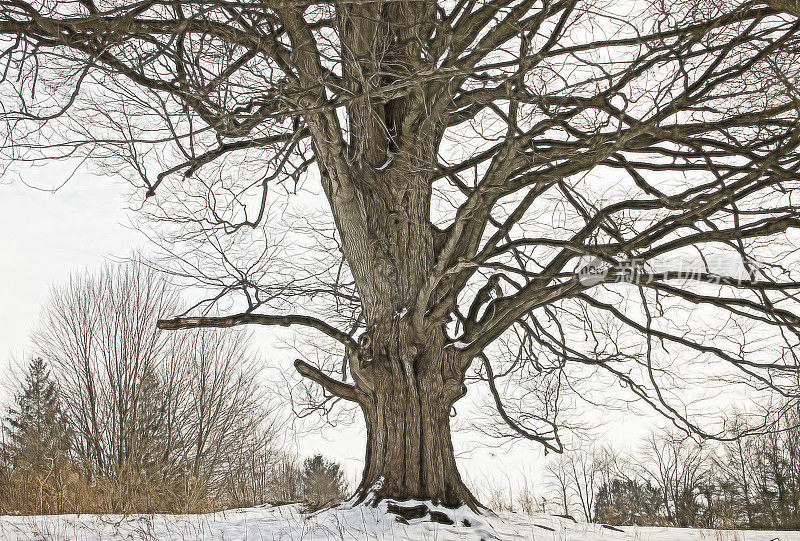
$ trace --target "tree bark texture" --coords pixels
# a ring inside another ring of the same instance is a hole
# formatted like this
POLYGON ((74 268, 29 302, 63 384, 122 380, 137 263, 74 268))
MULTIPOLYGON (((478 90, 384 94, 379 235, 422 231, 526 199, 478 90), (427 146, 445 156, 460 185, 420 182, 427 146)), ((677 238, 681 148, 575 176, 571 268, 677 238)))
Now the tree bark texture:
POLYGON ((464 484, 457 469, 450 431, 450 414, 454 404, 466 391, 460 378, 448 376, 450 362, 446 353, 441 349, 435 352, 422 351, 416 346, 408 344, 387 355, 380 355, 372 363, 379 363, 372 372, 372 388, 357 392, 367 427, 367 444, 364 473, 357 495, 358 499, 407 498, 432 501, 449 506, 467 505, 477 509, 477 501, 464 484))

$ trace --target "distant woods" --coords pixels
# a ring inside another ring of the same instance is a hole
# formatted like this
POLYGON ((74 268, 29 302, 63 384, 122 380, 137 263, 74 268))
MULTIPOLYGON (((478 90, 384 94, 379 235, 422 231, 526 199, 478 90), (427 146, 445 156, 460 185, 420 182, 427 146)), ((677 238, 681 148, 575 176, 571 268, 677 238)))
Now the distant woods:
MULTIPOLYGON (((0 513, 123 512, 193 512, 303 498, 307 476, 297 459, 280 448, 276 415, 258 377, 261 364, 246 333, 202 329, 184 333, 162 333, 155 328, 158 317, 179 312, 177 293, 159 274, 139 264, 103 267, 99 272, 76 275, 53 289, 32 338, 34 355, 15 387, 14 403, 6 413, 0 460, 0 513)), ((337 465, 330 481, 315 480, 313 502, 330 503, 341 500, 345 487, 337 465)))
POLYGON ((800 529, 800 408, 794 405, 773 413, 769 430, 737 438, 745 430, 741 423, 734 422, 730 431, 731 441, 699 443, 675 431, 655 431, 633 452, 622 455, 607 449, 581 449, 561 455, 549 463, 547 474, 549 493, 547 510, 567 514, 587 521, 618 525, 701 527, 724 529, 800 529))

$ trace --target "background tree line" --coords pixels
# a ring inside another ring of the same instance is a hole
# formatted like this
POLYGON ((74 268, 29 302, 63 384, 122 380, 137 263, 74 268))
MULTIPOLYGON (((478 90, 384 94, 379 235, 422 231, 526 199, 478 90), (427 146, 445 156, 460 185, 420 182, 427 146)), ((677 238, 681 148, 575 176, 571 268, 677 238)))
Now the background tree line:
MULTIPOLYGON (((14 386, 13 404, 6 411, 0 447, 0 513, 121 512, 188 512, 300 500, 315 508, 343 500, 348 489, 340 466, 318 454, 303 461, 280 446, 279 418, 267 391, 259 382, 260 359, 253 353, 249 334, 209 329, 177 334, 158 332, 154 323, 162 313, 178 311, 177 295, 161 275, 140 264, 126 264, 75 276, 53 289, 33 336, 33 357, 14 386)), ((730 441, 699 443, 676 431, 653 432, 634 453, 623 454, 604 447, 570 450, 548 463, 548 501, 541 505, 527 490, 516 510, 564 513, 585 520, 620 525, 666 525, 723 528, 800 529, 800 409, 796 404, 776 409, 758 424, 770 428, 751 435, 742 415, 729 428, 730 441)), ((486 503, 499 511, 505 504, 490 497, 486 503)))
POLYGON ((6 415, 0 453, 0 513, 125 512, 194 512, 269 502, 307 500, 313 507, 341 500, 347 487, 339 466, 318 455, 304 463, 280 446, 279 419, 269 394, 259 382, 260 361, 254 353, 248 333, 201 330, 178 334, 159 332, 154 325, 159 317, 179 309, 176 292, 162 276, 138 262, 72 276, 66 283, 53 288, 33 337, 33 356, 23 375, 13 383, 14 400, 6 415))
POLYGON ((745 430, 745 423, 740 418, 731 426, 729 442, 698 442, 675 430, 653 431, 637 450, 626 454, 618 453, 607 447, 578 449, 560 456, 548 464, 547 478, 550 495, 549 510, 589 521, 618 525, 667 525, 685 527, 756 529, 800 529, 800 408, 796 404, 771 412, 767 430, 740 437, 745 430))

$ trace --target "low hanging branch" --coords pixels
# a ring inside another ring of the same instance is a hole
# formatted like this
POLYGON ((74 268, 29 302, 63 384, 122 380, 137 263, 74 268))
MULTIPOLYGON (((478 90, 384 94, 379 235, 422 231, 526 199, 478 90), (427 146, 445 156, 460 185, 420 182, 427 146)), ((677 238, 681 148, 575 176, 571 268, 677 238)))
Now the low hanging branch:
POLYGON ((157 322, 158 329, 169 330, 196 328, 222 328, 250 324, 287 327, 297 325, 315 329, 336 340, 350 351, 358 350, 358 345, 349 335, 314 317, 301 315, 273 315, 245 313, 231 316, 181 317, 170 319, 162 319, 157 322))
MULTIPOLYGON (((224 328, 247 324, 271 325, 288 327, 294 325, 304 326, 318 330, 342 344, 348 352, 354 352, 358 347, 350 336, 318 319, 309 316, 291 315, 240 314, 233 316, 207 317, 186 317, 158 320, 157 327, 164 330, 172 330, 196 328, 224 328)), ((304 361, 297 359, 294 363, 296 370, 303 376, 319 384, 326 390, 338 397, 352 401, 356 401, 355 387, 332 378, 304 361)))

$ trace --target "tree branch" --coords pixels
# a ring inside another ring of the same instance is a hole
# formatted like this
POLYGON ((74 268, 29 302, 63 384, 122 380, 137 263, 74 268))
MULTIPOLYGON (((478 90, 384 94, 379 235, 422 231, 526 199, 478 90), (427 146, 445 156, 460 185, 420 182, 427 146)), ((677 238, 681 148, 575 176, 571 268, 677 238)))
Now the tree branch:
POLYGON ((204 328, 230 327, 247 324, 271 325, 288 327, 294 325, 300 325, 316 329, 339 342, 350 350, 355 351, 359 348, 356 343, 349 335, 318 319, 310 316, 296 315, 282 315, 248 314, 247 313, 230 316, 196 317, 181 317, 159 320, 157 324, 158 328, 164 330, 172 330, 192 328, 204 328))
POLYGON ((334 379, 304 361, 297 359, 294 363, 296 369, 301 375, 317 383, 336 396, 351 401, 357 401, 357 399, 354 386, 334 379))

